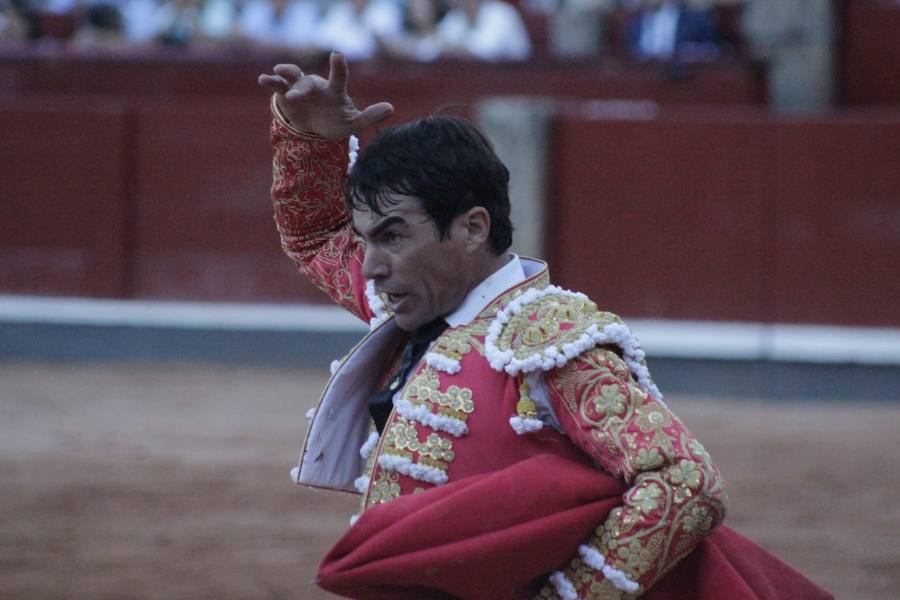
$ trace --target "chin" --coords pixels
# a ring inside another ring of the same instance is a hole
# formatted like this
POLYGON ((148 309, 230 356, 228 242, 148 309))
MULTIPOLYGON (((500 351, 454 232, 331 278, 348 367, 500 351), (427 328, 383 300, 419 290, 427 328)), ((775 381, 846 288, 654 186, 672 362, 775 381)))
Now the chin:
POLYGON ((396 324, 402 331, 412 332, 422 325, 421 324, 407 317, 395 314, 395 318, 394 319, 396 324))

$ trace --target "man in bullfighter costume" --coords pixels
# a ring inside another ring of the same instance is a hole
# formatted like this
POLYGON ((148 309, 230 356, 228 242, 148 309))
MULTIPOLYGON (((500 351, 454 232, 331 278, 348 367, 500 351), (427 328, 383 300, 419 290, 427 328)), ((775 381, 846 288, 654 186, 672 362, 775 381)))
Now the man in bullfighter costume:
POLYGON ((734 531, 719 526, 726 514, 727 498, 718 470, 703 447, 667 406, 652 380, 638 342, 619 317, 599 309, 587 296, 552 286, 546 263, 509 254, 512 237, 507 170, 479 130, 465 119, 440 115, 386 129, 357 158, 355 135, 391 116, 393 107, 383 102, 358 111, 347 94, 348 67, 342 55, 332 54, 328 79, 305 74, 295 65, 279 65, 259 82, 272 90, 275 218, 284 250, 299 268, 335 301, 372 326, 365 338, 337 365, 315 412, 293 479, 302 485, 361 493, 360 514, 321 565, 317 582, 325 589, 358 599, 693 598, 828 598, 826 594, 734 531))

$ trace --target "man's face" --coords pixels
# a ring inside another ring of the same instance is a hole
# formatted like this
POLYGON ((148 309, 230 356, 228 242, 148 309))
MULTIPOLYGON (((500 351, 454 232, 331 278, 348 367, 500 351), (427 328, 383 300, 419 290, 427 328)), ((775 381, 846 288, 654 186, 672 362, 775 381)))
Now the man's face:
POLYGON ((376 292, 387 294, 387 303, 401 329, 411 331, 453 311, 459 306, 470 287, 473 269, 473 253, 467 252, 465 229, 455 219, 444 239, 440 241, 437 227, 416 197, 392 194, 391 199, 397 203, 386 203, 382 208, 383 216, 367 209, 354 209, 352 219, 354 228, 367 244, 362 272, 364 277, 374 281, 376 292))

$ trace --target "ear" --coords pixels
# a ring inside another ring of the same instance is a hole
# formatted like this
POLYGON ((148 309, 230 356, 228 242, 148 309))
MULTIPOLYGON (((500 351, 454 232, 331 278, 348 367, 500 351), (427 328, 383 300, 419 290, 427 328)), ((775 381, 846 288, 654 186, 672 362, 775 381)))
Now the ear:
POLYGON ((486 208, 477 206, 470 209, 456 218, 455 223, 461 237, 465 241, 467 250, 471 252, 479 250, 487 245, 489 237, 491 225, 491 218, 486 208))

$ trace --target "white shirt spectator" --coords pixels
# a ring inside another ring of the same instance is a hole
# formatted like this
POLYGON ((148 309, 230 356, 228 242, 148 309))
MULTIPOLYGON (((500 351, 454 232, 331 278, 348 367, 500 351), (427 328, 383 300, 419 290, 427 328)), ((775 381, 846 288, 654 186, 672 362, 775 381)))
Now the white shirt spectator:
POLYGON ((36 3, 43 10, 57 14, 64 14, 72 12, 82 6, 88 7, 104 1, 117 7, 121 11, 125 32, 125 38, 134 43, 141 43, 150 41, 160 34, 170 18, 166 10, 167 3, 154 0, 91 0, 84 2, 77 0, 45 0, 36 3))
POLYGON ((402 28, 402 13, 397 3, 391 0, 372 0, 367 3, 363 0, 341 0, 328 10, 318 28, 317 45, 324 50, 342 52, 349 60, 363 60, 374 57, 378 50, 378 38, 390 38, 400 35, 402 28))
POLYGON ((516 8, 500 0, 484 0, 478 9, 476 18, 471 23, 462 8, 454 9, 443 18, 438 28, 445 49, 463 48, 477 58, 485 61, 524 60, 531 56, 532 49, 526 28, 516 8))
POLYGON ((676 35, 679 18, 679 10, 676 4, 672 2, 666 2, 657 9, 647 12, 641 16, 641 32, 639 41, 640 51, 644 56, 656 58, 670 58, 674 53, 676 42, 676 35))
POLYGON ((126 37, 130 42, 137 43, 149 42, 161 34, 170 18, 166 10, 166 5, 162 5, 155 0, 121 0, 118 4, 123 16, 126 37))
POLYGON ((200 28, 203 34, 207 37, 218 40, 224 39, 230 37, 234 32, 236 26, 237 16, 237 8, 232 0, 206 0, 203 4, 200 14, 200 28))
POLYGON ((307 47, 314 44, 319 13, 316 3, 306 0, 296 0, 287 4, 280 19, 273 4, 266 0, 251 0, 244 8, 239 17, 238 28, 241 33, 259 44, 294 47, 307 47))

